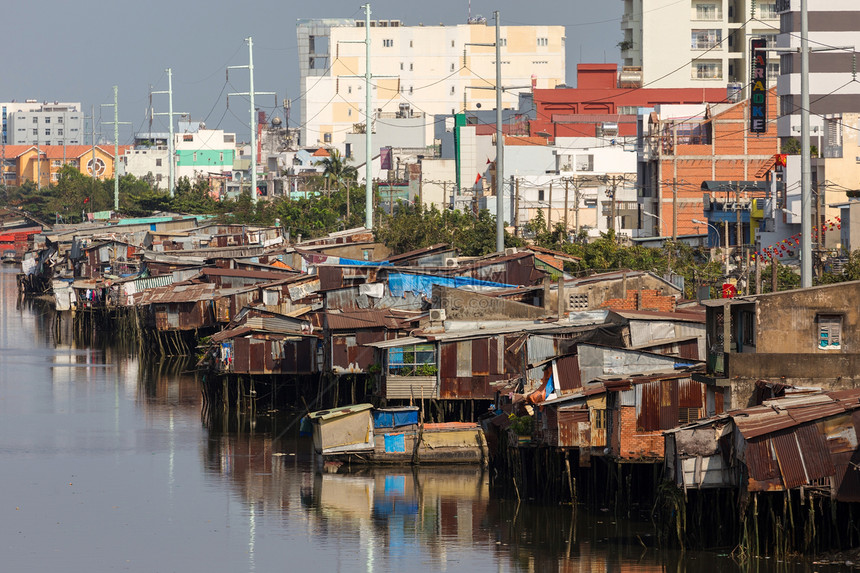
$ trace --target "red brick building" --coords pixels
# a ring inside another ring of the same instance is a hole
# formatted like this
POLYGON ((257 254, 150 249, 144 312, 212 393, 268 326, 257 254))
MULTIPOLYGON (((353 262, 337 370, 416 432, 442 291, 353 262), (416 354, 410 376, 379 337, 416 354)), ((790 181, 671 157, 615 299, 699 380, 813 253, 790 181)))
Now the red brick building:
POLYGON ((704 181, 722 181, 733 182, 763 181, 767 170, 761 168, 771 163, 779 147, 777 136, 777 99, 773 88, 768 92, 767 133, 755 134, 749 132, 749 101, 708 105, 704 117, 692 119, 662 119, 657 112, 650 116, 639 169, 642 201, 645 212, 659 215, 659 236, 673 235, 673 221, 677 221, 677 235, 707 234, 707 225, 692 223, 693 219, 704 220, 704 207, 702 185, 704 181))
POLYGON ((577 64, 577 88, 535 89, 533 95, 537 118, 530 122, 530 135, 543 135, 554 141, 556 137, 593 137, 598 135, 637 136, 637 107, 651 107, 661 104, 697 104, 726 101, 727 88, 697 88, 675 89, 638 87, 634 84, 620 88, 617 64, 577 64))

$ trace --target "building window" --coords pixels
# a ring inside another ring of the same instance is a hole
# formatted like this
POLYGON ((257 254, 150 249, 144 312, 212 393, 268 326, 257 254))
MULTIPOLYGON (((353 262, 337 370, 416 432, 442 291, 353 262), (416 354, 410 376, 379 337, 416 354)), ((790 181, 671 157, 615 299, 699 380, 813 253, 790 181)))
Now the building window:
POLYGON ((695 20, 710 21, 717 21, 722 20, 721 6, 716 3, 703 3, 694 5, 695 12, 694 17, 695 20))
POLYGON ((193 152, 193 162, 197 163, 197 152, 193 152))
POLYGON ((46 124, 50 124, 51 123, 51 119, 50 116, 46 116, 44 119, 46 124))
POLYGON ((383 47, 393 47, 393 39, 383 39, 383 47))
POLYGON ((43 142, 44 147, 45 146, 48 146, 52 145, 51 141, 47 141, 43 142))
POLYGON ((409 94, 412 95, 413 95, 413 86, 410 86, 409 89, 409 94))
POLYGON ((450 70, 452 72, 456 71, 455 70, 455 64, 453 63, 451 63, 450 70))
POLYGON ((841 349, 841 339, 842 315, 830 314, 821 314, 817 316, 818 328, 818 348, 828 350, 841 349))
POLYGON ((548 38, 544 37, 538 37, 537 40, 537 46, 542 47, 548 46, 548 38))
POLYGON ((770 3, 766 4, 759 4, 759 19, 777 19, 778 16, 775 3, 770 3))
POLYGON ((693 63, 692 72, 692 79, 722 79, 722 62, 718 61, 697 61, 693 63))
POLYGON ((57 135, 59 136, 63 136, 64 134, 64 130, 62 128, 58 128, 57 131, 57 135))
POLYGON ((409 47, 412 48, 413 46, 413 42, 411 39, 409 42, 409 47))
POLYGON ((352 117, 352 108, 348 108, 347 113, 348 111, 348 116, 352 117))
POLYGON ((57 123, 64 123, 64 119, 63 116, 58 116, 57 119, 57 123))
POLYGON ((230 135, 225 134, 223 138, 223 142, 226 143, 234 143, 235 141, 235 135, 233 134, 228 134, 230 135))
POLYGON ((544 197, 545 197, 543 189, 539 189, 538 192, 538 201, 544 201, 544 197))
POLYGON ((60 160, 52 160, 51 164, 53 168, 54 167, 61 167, 62 165, 62 161, 60 160))
POLYGON ((500 38, 499 43, 500 41, 500 47, 505 47, 507 46, 507 42, 506 38, 500 38))
POLYGON ((323 135, 323 139, 325 143, 331 143, 332 139, 332 134, 330 133, 324 133, 323 135))
POLYGON ((219 162, 223 163, 224 161, 224 153, 222 152, 220 152, 219 157, 219 162))
POLYGON ((393 348, 388 350, 388 375, 405 376, 435 376, 437 371, 436 362, 436 348, 434 343, 426 343, 393 348))
POLYGON ((776 81, 780 73, 780 66, 779 62, 767 62, 767 79, 772 82, 772 81, 776 81))
POLYGON ((161 158, 157 158, 155 161, 155 163, 157 167, 161 167, 162 165, 162 160, 161 158))
POLYGON ((404 70, 404 63, 402 62, 400 62, 400 69, 401 71, 404 70))
POLYGON ((193 135, 189 134, 185 134, 184 136, 183 134, 183 141, 186 142, 193 142, 193 135))
POLYGON ((413 71, 414 67, 413 69, 413 63, 410 63, 409 66, 409 70, 412 71, 413 71))
POLYGON ((691 32, 691 49, 704 49, 702 50, 712 49, 718 46, 722 41, 722 30, 718 29, 693 29, 691 32))
POLYGON ((38 131, 37 129, 33 129, 32 131, 33 136, 37 136, 38 135, 38 131))
POLYGON ((37 116, 33 116, 32 119, 32 123, 37 124, 38 122, 38 118, 37 116))
POLYGON ((453 86, 451 86, 450 93, 452 95, 456 94, 455 93, 455 87, 453 86))
POLYGON ((50 128, 46 128, 45 130, 45 134, 46 136, 50 136, 51 135, 51 131, 50 128))

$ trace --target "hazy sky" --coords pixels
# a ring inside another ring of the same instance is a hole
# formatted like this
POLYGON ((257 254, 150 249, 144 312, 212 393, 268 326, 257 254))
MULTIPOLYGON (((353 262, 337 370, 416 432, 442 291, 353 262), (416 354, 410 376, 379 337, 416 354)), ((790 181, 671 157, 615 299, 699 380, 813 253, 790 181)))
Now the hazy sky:
MULTIPOLYGON (((314 2, 236 1, 197 2, 156 0, 137 1, 47 0, 39 3, 14 2, 4 7, 0 43, 6 56, 0 75, 0 101, 25 100, 81 102, 87 115, 94 104, 96 120, 113 121, 113 109, 99 105, 113 102, 113 84, 119 87, 120 121, 132 122, 134 131, 148 131, 147 111, 151 90, 168 90, 165 68, 173 68, 174 112, 188 112, 194 121, 206 121, 208 127, 236 131, 240 140, 248 140, 248 104, 234 97, 227 108, 227 92, 248 92, 248 70, 230 70, 229 85, 224 75, 228 65, 248 65, 247 36, 253 36, 256 91, 277 92, 277 101, 299 96, 295 20, 302 18, 344 17, 364 18, 360 1, 331 0, 314 2)), ((471 15, 484 15, 491 23, 494 9, 500 11, 502 25, 566 25, 567 84, 574 85, 577 62, 619 62, 621 0, 536 2, 503 0, 472 0, 471 15)), ((469 0, 425 2, 380 0, 371 3, 372 19, 401 19, 405 25, 466 23, 469 0)), ((167 95, 152 95, 156 112, 167 112, 167 95)), ((271 96, 258 96, 259 108, 273 108, 276 100, 271 96)), ((121 126, 120 143, 130 143, 133 127, 121 126)), ((166 115, 154 118, 154 131, 167 131, 166 115)), ((112 141, 113 125, 101 126, 104 137, 112 141)), ((290 124, 297 123, 299 115, 296 101, 290 124)))

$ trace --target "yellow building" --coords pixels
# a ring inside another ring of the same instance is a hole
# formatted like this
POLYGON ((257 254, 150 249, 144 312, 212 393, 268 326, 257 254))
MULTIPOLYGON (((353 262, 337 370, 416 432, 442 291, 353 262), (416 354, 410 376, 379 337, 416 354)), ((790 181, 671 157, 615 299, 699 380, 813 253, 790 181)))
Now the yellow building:
MULTIPOLYGON (((0 167, 1 179, 7 185, 21 185, 26 181, 32 181, 45 186, 56 184, 61 168, 67 164, 73 166, 86 176, 94 176, 101 180, 114 178, 115 166, 112 146, 108 147, 79 145, 71 146, 39 146, 21 145, 19 146, 5 146, 0 167)), ((129 146, 120 146, 121 155, 129 146)))

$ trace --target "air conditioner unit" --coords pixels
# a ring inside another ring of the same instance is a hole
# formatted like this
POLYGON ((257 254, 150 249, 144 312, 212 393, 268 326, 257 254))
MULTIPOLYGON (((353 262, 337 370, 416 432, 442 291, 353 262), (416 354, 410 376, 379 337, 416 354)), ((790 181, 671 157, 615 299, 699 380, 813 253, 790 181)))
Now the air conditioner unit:
POLYGON ((448 267, 458 267, 458 259, 455 257, 451 257, 449 258, 445 258, 445 266, 448 267))
POLYGON ((430 309, 429 312, 430 322, 442 322, 446 320, 446 311, 443 309, 430 309))
POLYGON ((504 252, 506 256, 509 255, 517 254, 518 253, 518 249, 515 247, 511 247, 513 248, 506 248, 504 252))

